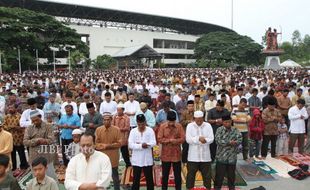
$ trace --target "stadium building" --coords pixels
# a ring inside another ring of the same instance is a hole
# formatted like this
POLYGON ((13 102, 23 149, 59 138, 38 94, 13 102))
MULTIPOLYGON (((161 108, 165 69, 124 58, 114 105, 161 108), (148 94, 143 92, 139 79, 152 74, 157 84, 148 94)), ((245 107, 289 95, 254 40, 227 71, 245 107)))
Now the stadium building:
POLYGON ((195 62, 194 56, 194 42, 203 34, 216 31, 231 31, 230 29, 216 25, 207 23, 182 19, 152 15, 116 10, 77 5, 59 3, 51 1, 19 0, 0 0, 0 6, 13 7, 19 7, 48 14, 54 16, 59 20, 66 23, 72 28, 82 35, 82 39, 90 48, 90 58, 94 59, 99 55, 108 54, 128 64, 128 62, 132 65, 146 64, 150 66, 154 63, 159 61, 165 64, 169 67, 174 67, 183 64, 187 64, 195 62))

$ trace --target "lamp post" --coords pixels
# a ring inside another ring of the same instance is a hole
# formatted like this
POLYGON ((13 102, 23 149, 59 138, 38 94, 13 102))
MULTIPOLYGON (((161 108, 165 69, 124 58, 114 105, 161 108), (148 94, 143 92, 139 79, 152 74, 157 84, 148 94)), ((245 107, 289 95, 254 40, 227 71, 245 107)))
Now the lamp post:
POLYGON ((0 74, 2 74, 2 52, 0 50, 0 74))
POLYGON ((52 49, 53 55, 53 70, 55 74, 56 72, 56 63, 55 52, 58 51, 59 51, 59 49, 55 47, 50 47, 49 47, 51 51, 52 49))
POLYGON ((38 53, 38 49, 36 49, 36 59, 37 69, 37 73, 39 73, 39 62, 38 53))
POLYGON ((77 47, 74 45, 66 45, 64 48, 65 51, 68 51, 68 59, 69 69, 69 73, 71 73, 71 47, 73 49, 77 47))
POLYGON ((231 30, 233 30, 233 0, 231 0, 231 30))
POLYGON ((17 51, 18 49, 18 55, 19 69, 19 73, 21 74, 22 73, 21 64, 20 52, 20 48, 18 47, 17 51))
POLYGON ((53 49, 53 67, 54 75, 56 72, 56 64, 55 55, 55 51, 53 49))

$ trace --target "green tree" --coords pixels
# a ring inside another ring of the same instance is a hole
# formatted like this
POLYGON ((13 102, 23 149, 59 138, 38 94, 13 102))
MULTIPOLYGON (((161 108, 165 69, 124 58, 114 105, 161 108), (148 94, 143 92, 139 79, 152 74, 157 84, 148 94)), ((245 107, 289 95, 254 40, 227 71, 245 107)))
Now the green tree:
POLYGON ((107 54, 98 56, 97 57, 94 61, 93 59, 93 63, 92 65, 94 69, 104 70, 105 69, 110 69, 116 66, 116 60, 112 57, 109 55, 105 55, 107 54))
POLYGON ((310 37, 308 34, 303 37, 305 38, 302 38, 300 32, 297 30, 295 30, 292 35, 292 41, 290 42, 283 42, 279 48, 284 50, 284 54, 280 56, 280 59, 284 61, 288 59, 291 59, 302 65, 306 66, 310 65, 310 37))
POLYGON ((83 68, 84 66, 83 62, 84 63, 85 62, 87 58, 86 57, 83 53, 78 50, 74 50, 76 51, 71 52, 70 59, 71 65, 73 68, 77 68, 79 64, 82 64, 83 68))
MULTIPOLYGON (((17 70, 18 66, 17 56, 17 49, 20 49, 21 53, 22 70, 27 69, 32 67, 35 63, 35 49, 39 50, 40 57, 47 57, 52 62, 52 53, 49 47, 63 47, 67 45, 74 45, 80 51, 87 55, 89 54, 89 48, 85 43, 81 41, 81 36, 75 31, 57 20, 53 17, 42 13, 32 11, 25 9, 0 7, 0 48, 4 53, 4 62, 12 67, 10 68, 17 70)), ((68 52, 62 51, 56 54, 60 56, 65 56, 68 52)))
POLYGON ((252 64, 258 65, 261 55, 262 46, 255 42, 250 38, 246 36, 242 36, 234 32, 211 32, 203 36, 196 41, 195 48, 194 52, 197 59, 209 60, 210 63, 209 66, 215 65, 215 66, 225 65, 229 63, 245 64, 249 65, 252 64))
POLYGON ((297 30, 295 30, 292 35, 292 42, 293 46, 297 46, 301 44, 302 41, 300 32, 297 30))

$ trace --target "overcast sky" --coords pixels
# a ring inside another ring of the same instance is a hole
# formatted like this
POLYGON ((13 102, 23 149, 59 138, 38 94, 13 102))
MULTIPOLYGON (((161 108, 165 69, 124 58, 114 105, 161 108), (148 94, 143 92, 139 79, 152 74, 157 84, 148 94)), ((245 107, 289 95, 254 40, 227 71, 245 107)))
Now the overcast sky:
MULTIPOLYGON (((249 36, 257 42, 261 44, 261 39, 268 27, 276 28, 279 32, 282 30, 283 36, 278 39, 279 42, 287 41, 291 41, 291 35, 297 28, 301 33, 302 37, 306 34, 310 34, 310 0, 233 0, 234 14, 233 23, 234 21, 233 29, 240 34, 249 36)), ((121 10, 165 16, 205 22, 231 28, 231 0, 49 0, 47 1, 64 2, 71 4, 75 4, 121 10)))

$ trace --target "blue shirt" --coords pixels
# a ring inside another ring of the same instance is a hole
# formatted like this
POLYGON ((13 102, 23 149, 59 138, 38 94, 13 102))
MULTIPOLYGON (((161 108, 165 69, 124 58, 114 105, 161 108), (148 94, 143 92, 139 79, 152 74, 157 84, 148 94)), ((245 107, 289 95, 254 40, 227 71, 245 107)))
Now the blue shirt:
POLYGON ((45 103, 47 103, 49 98, 49 94, 46 90, 43 94, 42 92, 42 96, 45 97, 45 103))
POLYGON ((144 114, 144 115, 146 119, 146 123, 148 127, 154 128, 156 123, 155 122, 155 118, 154 114, 151 110, 147 109, 148 110, 144 113, 140 110, 136 112, 135 119, 135 120, 136 125, 137 127, 136 116, 140 114, 144 114))
MULTIPOLYGON (((167 113, 163 110, 165 109, 161 109, 157 114, 156 119, 156 123, 159 124, 163 122, 167 121, 167 113)), ((171 109, 169 110, 175 112, 176 116, 176 122, 179 122, 179 118, 177 112, 174 110, 171 109)))
MULTIPOLYGON (((56 103, 53 103, 53 104, 49 101, 46 103, 45 104, 43 108, 43 110, 45 118, 46 118, 51 114, 53 113, 51 112, 57 112, 59 116, 61 108, 60 104, 56 103)), ((52 115, 53 122, 57 123, 59 119, 59 117, 57 116, 52 115)))
MULTIPOLYGON (((58 124, 61 125, 67 124, 69 126, 76 126, 81 127, 80 118, 77 114, 73 114, 70 116, 66 115, 62 115, 60 120, 59 120, 58 124)), ((61 132, 61 137, 62 139, 66 139, 66 140, 74 138, 72 136, 72 131, 74 130, 70 129, 62 129, 61 132)))

